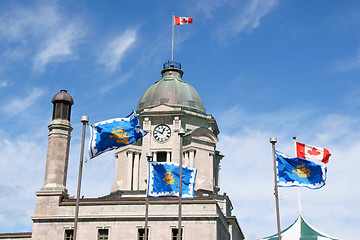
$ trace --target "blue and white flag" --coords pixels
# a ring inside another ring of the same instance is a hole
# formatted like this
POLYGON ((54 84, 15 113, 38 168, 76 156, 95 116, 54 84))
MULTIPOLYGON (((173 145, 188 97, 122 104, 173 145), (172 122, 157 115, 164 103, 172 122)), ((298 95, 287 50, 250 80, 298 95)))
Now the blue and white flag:
POLYGON ((121 146, 127 145, 135 142, 139 139, 145 136, 147 133, 146 131, 142 130, 136 113, 133 111, 130 115, 125 118, 117 118, 103 121, 89 126, 91 135, 89 145, 89 153, 90 159, 95 157, 103 153, 117 148, 121 146))
POLYGON ((277 151, 276 150, 277 164, 277 178, 278 186, 283 187, 295 187, 293 186, 302 187, 306 187, 312 189, 317 189, 322 187, 325 185, 327 169, 325 166, 317 164, 311 161, 300 158, 291 158, 277 151))
MULTIPOLYGON (((147 195, 149 197, 169 197, 173 196, 175 197, 179 197, 179 172, 180 168, 179 164, 174 163, 156 162, 151 161, 149 164, 149 175, 147 195)), ((194 189, 197 172, 197 169, 191 167, 183 166, 182 169, 182 198, 194 198, 194 189)))

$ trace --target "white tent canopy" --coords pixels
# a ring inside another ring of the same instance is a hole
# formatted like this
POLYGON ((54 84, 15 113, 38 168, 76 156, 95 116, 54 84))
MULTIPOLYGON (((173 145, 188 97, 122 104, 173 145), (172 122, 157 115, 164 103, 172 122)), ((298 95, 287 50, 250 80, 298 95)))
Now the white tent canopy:
MULTIPOLYGON (((299 239, 300 240, 341 240, 340 238, 336 238, 322 232, 316 229, 309 224, 303 219, 301 215, 299 215, 299 216, 294 223, 284 230, 281 233, 282 240, 295 240, 299 239)), ((274 234, 274 235, 264 238, 258 240, 277 240, 278 238, 278 234, 274 234)))

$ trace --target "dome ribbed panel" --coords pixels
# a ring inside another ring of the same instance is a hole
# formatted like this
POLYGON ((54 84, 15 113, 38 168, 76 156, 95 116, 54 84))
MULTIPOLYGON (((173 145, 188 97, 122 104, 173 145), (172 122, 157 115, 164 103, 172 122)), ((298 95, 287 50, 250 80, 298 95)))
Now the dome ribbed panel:
POLYGON ((200 97, 194 88, 189 84, 184 81, 180 78, 176 76, 172 77, 166 76, 148 88, 141 97, 138 104, 137 109, 138 113, 146 108, 152 108, 158 106, 162 104, 169 106, 176 107, 180 107, 194 111, 198 112, 205 113, 205 109, 203 105, 202 101, 200 97))

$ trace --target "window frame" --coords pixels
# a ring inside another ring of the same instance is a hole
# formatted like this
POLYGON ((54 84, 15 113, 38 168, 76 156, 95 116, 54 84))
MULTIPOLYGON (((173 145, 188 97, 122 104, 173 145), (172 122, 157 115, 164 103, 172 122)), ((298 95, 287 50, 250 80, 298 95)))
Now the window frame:
POLYGON ((64 234, 64 240, 73 240, 74 238, 74 230, 72 229, 65 229, 64 234), (70 234, 70 236, 67 235, 70 234))
MULTIPOLYGON (((179 234, 178 228, 174 227, 176 228, 171 228, 171 240, 178 240, 178 234, 179 236, 178 232, 179 234), (176 230, 176 235, 174 235, 174 233, 176 230)), ((181 240, 185 239, 184 238, 184 230, 185 229, 181 228, 181 240)))
MULTIPOLYGON (((145 240, 145 228, 140 228, 142 227, 138 228, 137 240, 145 240), (140 231, 142 231, 142 233, 140 236, 140 231)), ((150 239, 149 238, 150 233, 150 229, 148 226, 148 230, 147 234, 148 232, 147 238, 146 240, 150 239)))
POLYGON ((98 231, 97 236, 97 240, 109 240, 109 229, 107 228, 99 228, 98 231), (104 234, 100 235, 103 230, 104 234))

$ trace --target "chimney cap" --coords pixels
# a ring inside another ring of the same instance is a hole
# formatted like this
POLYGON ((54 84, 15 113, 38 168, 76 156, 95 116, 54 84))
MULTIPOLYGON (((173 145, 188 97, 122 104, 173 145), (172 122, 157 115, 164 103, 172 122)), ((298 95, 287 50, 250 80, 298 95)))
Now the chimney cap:
POLYGON ((73 105, 74 103, 74 101, 71 95, 67 93, 67 90, 61 90, 60 92, 55 95, 52 99, 52 103, 59 102, 68 102, 69 105, 73 105))

